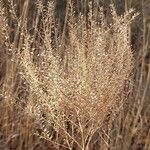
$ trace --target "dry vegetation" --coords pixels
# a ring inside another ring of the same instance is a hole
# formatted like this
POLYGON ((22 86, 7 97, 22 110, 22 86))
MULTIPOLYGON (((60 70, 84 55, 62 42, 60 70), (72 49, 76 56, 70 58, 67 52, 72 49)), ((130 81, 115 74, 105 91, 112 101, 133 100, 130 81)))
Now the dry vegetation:
POLYGON ((0 95, 0 149, 13 150, 71 150, 103 150, 107 149, 114 150, 150 150, 150 122, 149 118, 150 114, 149 108, 150 104, 149 100, 150 96, 149 92, 150 88, 150 65, 149 56, 150 50, 149 41, 150 37, 149 32, 150 28, 149 17, 149 2, 143 1, 136 3, 134 0, 121 2, 117 0, 113 2, 117 8, 117 13, 114 6, 106 4, 102 7, 104 3, 90 3, 84 4, 67 1, 65 6, 56 1, 57 5, 52 1, 41 1, 39 0, 35 3, 30 0, 0 0, 0 30, 1 34, 0 39, 0 95), (120 7, 124 8, 125 12, 121 15, 120 7), (135 5, 138 10, 129 9, 135 5), (135 12, 140 11, 138 18, 135 12), (61 4, 63 9, 60 12, 61 4))

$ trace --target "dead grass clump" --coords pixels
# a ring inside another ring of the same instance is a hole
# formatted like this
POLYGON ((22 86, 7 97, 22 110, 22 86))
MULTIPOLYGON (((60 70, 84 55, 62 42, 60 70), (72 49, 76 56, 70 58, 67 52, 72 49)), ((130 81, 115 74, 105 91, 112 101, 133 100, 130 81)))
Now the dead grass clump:
MULTIPOLYGON (((129 26, 135 16, 131 17, 132 10, 122 16, 118 16, 111 5, 111 14, 109 17, 104 14, 105 10, 101 8, 93 8, 89 5, 85 16, 79 13, 73 12, 73 6, 68 2, 66 7, 66 15, 64 19, 64 29, 60 35, 60 31, 59 19, 54 23, 54 4, 49 2, 47 8, 43 5, 42 1, 37 1, 34 7, 34 14, 30 9, 32 2, 29 0, 23 2, 19 0, 15 1, 10 0, 7 6, 7 11, 0 9, 2 13, 0 16, 3 20, 0 24, 4 36, 0 39, 4 44, 1 50, 5 57, 0 57, 0 67, 5 71, 0 71, 2 76, 0 79, 0 111, 0 142, 2 149, 6 148, 13 149, 80 149, 84 150, 101 149, 107 149, 101 146, 104 144, 110 146, 107 140, 110 137, 105 132, 113 119, 116 112, 118 112, 124 103, 127 96, 130 77, 133 65, 133 59, 130 44, 129 26)), ((116 148, 120 141, 116 137, 116 148)), ((1 8, 6 7, 0 5, 1 8)), ((127 132, 128 136, 131 133, 127 132)), ((129 139, 129 146, 131 141, 129 139)))
POLYGON ((35 117, 37 123, 41 129, 42 133, 37 133, 42 137, 47 139, 52 142, 57 149, 61 147, 66 147, 72 150, 74 146, 78 149, 87 150, 94 136, 100 129, 107 116, 110 112, 113 114, 115 109, 119 109, 124 101, 121 95, 124 94, 124 88, 129 78, 132 68, 132 55, 128 32, 128 28, 134 16, 130 18, 132 11, 120 17, 116 13, 112 6, 112 24, 110 25, 105 24, 105 21, 103 11, 99 11, 100 22, 97 22, 91 12, 89 12, 89 19, 90 25, 87 29, 86 20, 82 15, 76 20, 72 14, 69 14, 68 20, 69 30, 69 44, 64 46, 63 40, 58 41, 56 54, 54 51, 52 44, 51 33, 53 25, 52 18, 53 5, 49 2, 48 13, 44 14, 43 24, 43 28, 41 32, 43 44, 38 46, 38 62, 34 62, 34 52, 36 49, 33 45, 34 37, 26 32, 24 32, 24 42, 21 51, 21 63, 20 63, 22 75, 28 83, 30 88, 28 102, 26 110, 32 117, 35 117), (62 60, 61 53, 62 49, 64 53, 62 60))

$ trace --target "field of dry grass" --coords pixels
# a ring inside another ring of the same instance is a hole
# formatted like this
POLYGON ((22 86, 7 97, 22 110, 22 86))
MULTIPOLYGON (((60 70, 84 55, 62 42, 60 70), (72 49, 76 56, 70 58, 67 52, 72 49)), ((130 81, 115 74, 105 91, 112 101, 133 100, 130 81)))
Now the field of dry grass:
POLYGON ((94 1, 86 0, 82 1, 76 0, 64 0, 60 1, 44 0, 38 0, 34 2, 31 0, 0 0, 0 150, 108 150, 150 150, 150 4, 149 0, 118 0, 94 1))

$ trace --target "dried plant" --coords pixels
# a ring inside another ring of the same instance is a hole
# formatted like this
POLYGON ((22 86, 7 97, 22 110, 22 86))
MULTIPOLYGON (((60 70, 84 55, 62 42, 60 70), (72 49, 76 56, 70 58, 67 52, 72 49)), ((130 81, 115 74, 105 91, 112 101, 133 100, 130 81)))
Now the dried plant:
POLYGON ((114 111, 122 105, 124 101, 123 95, 125 86, 130 77, 130 75, 132 68, 132 61, 133 61, 128 32, 128 27, 135 16, 130 17, 133 11, 128 12, 122 16, 117 16, 117 15, 113 7, 111 7, 112 13, 112 24, 109 25, 105 23, 104 15, 101 9, 98 14, 99 20, 98 22, 90 10, 88 17, 89 25, 87 28, 87 23, 85 17, 81 15, 76 20, 73 13, 69 15, 68 19, 69 37, 68 35, 69 42, 66 46, 63 39, 60 43, 58 38, 57 50, 53 49, 51 33, 53 26, 53 18, 52 14, 53 10, 53 4, 49 3, 47 10, 42 16, 43 18, 42 23, 41 40, 43 41, 42 45, 38 44, 34 48, 33 44, 34 38, 26 32, 24 34, 24 43, 21 52, 21 65, 22 75, 29 84, 29 100, 26 111, 33 117, 35 117, 37 125, 43 131, 38 134, 42 137, 47 139, 53 143, 56 148, 66 147, 72 150, 74 146, 78 149, 87 150, 95 134, 99 132, 108 114, 114 114, 114 111), (35 53, 38 46, 38 61, 34 61, 35 53), (63 50, 63 59, 61 54, 63 50))
MULTIPOLYGON (((65 10, 60 10, 55 14, 57 10, 52 1, 43 1, 39 0, 35 2, 31 0, 0 0, 0 32, 2 33, 0 37, 0 88, 0 150, 5 148, 12 149, 65 149, 76 150, 80 149, 84 150, 111 149, 136 149, 140 148, 149 149, 149 141, 150 137, 149 126, 149 74, 149 17, 147 12, 149 7, 147 1, 126 0, 121 5, 125 5, 126 14, 118 16, 113 6, 105 5, 108 2, 100 2, 100 4, 94 2, 89 4, 85 3, 80 6, 75 6, 78 0, 71 4, 71 0, 65 2, 64 6, 65 10), (139 23, 130 24, 137 14, 133 15, 133 10, 129 10, 131 6, 140 5, 144 16, 140 15, 139 23), (139 33, 135 35, 133 28, 138 28, 143 26, 139 33), (134 65, 134 84, 131 76, 134 65), (60 11, 64 18, 59 19, 60 11), (99 7, 102 3, 105 3, 103 8, 99 7), (133 89, 130 89, 130 84, 134 85, 133 89), (135 36, 135 44, 132 36, 135 36), (130 40, 132 40, 132 52, 130 40), (133 59, 133 48, 135 58, 133 59), (143 31, 143 36, 139 36, 143 31), (128 101, 127 105, 123 104, 128 101)), ((120 5, 118 0, 115 0, 116 5, 120 5)), ((121 14, 121 10, 117 13, 121 14)))

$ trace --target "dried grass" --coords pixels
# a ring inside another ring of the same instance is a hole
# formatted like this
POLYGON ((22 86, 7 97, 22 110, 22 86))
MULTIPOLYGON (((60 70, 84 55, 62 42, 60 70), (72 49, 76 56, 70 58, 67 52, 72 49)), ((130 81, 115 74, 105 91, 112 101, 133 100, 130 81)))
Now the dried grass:
MULTIPOLYGON (((59 30, 54 25, 53 13, 54 9, 53 3, 49 2, 47 9, 43 8, 43 4, 39 0, 37 3, 36 19, 29 25, 30 20, 27 19, 28 9, 30 2, 26 0, 23 6, 21 17, 15 16, 15 8, 11 2, 10 13, 16 24, 12 32, 15 33, 13 39, 9 34, 9 23, 3 21, 4 31, 8 32, 5 34, 6 58, 5 78, 2 82, 2 88, 1 92, 2 98, 1 105, 3 116, 0 122, 2 125, 1 130, 5 138, 2 138, 2 144, 6 147, 20 149, 24 148, 27 149, 58 149, 80 149, 85 150, 102 149, 113 148, 114 141, 116 150, 120 144, 118 136, 121 132, 113 134, 118 137, 110 142, 111 133, 110 129, 114 118, 122 108, 123 105, 127 98, 130 88, 131 73, 133 68, 133 55, 131 50, 129 26, 135 17, 132 10, 121 16, 117 15, 115 9, 111 5, 111 25, 106 20, 101 7, 95 16, 91 7, 90 11, 86 17, 81 14, 77 17, 74 13, 70 4, 67 4, 68 11, 65 22, 65 29, 68 33, 67 38, 63 32, 62 35, 58 34, 59 30), (31 33, 28 26, 33 27, 31 33), (15 142, 19 139, 19 143, 15 142)), ((130 148, 132 136, 129 141, 123 148, 130 148)), ((135 117, 133 128, 130 129, 135 133, 132 129, 136 126, 138 117, 135 117)), ((5 17, 5 12, 2 16, 6 21, 10 19, 5 17)), ((139 110, 137 116, 141 112, 141 108, 138 107, 139 110)), ((128 138, 130 133, 126 132, 128 138)), ((122 126, 116 128, 122 128, 122 126)))

